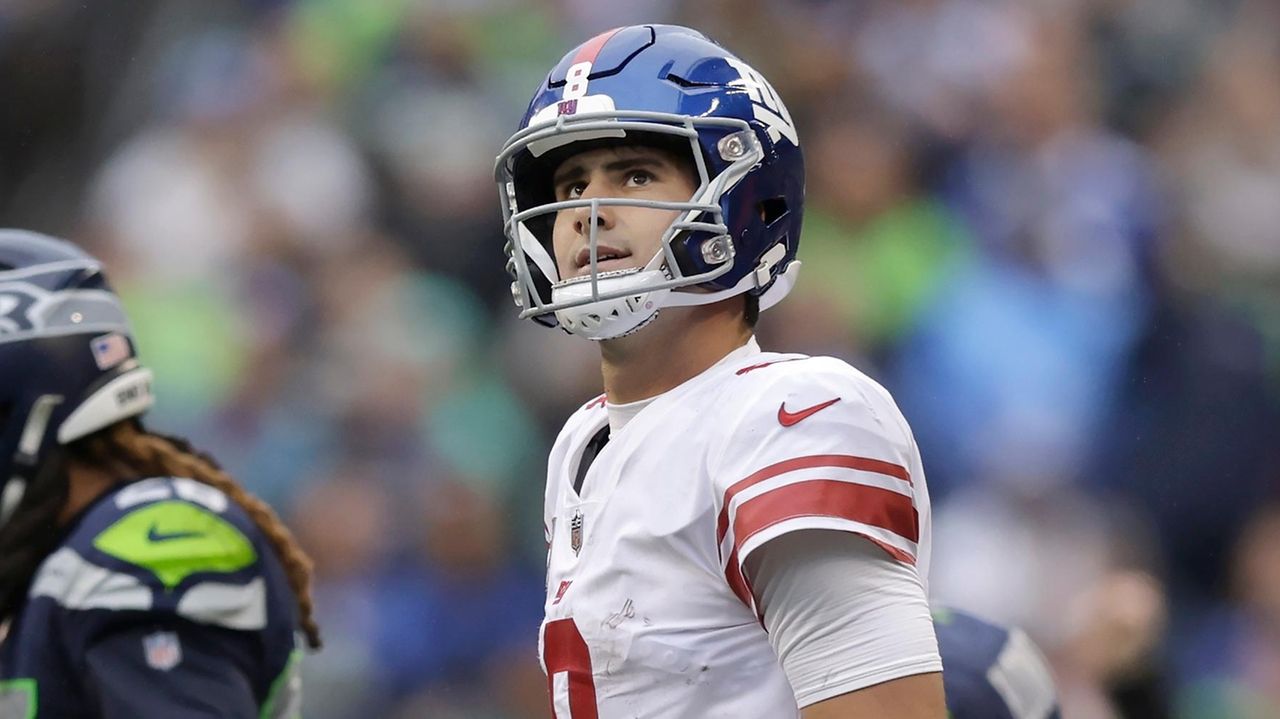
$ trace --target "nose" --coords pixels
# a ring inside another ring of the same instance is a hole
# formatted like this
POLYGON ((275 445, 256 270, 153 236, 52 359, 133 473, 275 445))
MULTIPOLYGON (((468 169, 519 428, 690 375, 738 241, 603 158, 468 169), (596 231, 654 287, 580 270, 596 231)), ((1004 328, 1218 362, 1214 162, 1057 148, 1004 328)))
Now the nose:
MULTIPOLYGON (((592 215, 592 208, 588 206, 573 208, 573 226, 576 233, 583 236, 589 235, 592 215)), ((611 229, 614 225, 613 207, 604 205, 599 205, 595 214, 595 224, 598 229, 611 229)), ((599 181, 590 181, 583 190, 579 198, 587 200, 609 196, 603 187, 604 183, 599 181)))

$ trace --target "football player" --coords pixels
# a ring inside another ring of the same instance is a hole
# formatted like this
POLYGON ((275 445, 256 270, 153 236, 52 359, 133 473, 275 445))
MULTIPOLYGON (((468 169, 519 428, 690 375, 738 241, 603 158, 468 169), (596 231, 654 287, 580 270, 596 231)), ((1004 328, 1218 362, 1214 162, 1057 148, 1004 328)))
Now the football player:
POLYGON ((36 233, 0 230, 0 717, 165 718, 298 716, 300 695, 297 638, 299 628, 313 648, 320 645, 309 596, 310 562, 269 507, 245 491, 209 458, 192 450, 184 441, 145 430, 137 419, 152 405, 151 372, 139 363, 125 313, 96 260, 68 243, 36 233))
POLYGON ((945 715, 941 665, 926 597, 930 544, 929 500, 919 454, 907 424, 886 390, 840 359, 762 352, 752 333, 758 314, 783 299, 796 280, 804 188, 803 159, 796 127, 773 87, 750 65, 693 29, 656 25, 609 30, 569 52, 548 74, 496 161, 513 295, 522 316, 599 343, 605 393, 571 415, 550 452, 545 504, 549 588, 539 646, 556 719, 608 717, 921 718, 945 715))
POLYGON ((1052 674, 1044 657, 1028 636, 1019 629, 1005 628, 963 612, 938 608, 934 613, 935 627, 943 665, 947 709, 951 719, 1060 719, 1057 696, 1052 674))

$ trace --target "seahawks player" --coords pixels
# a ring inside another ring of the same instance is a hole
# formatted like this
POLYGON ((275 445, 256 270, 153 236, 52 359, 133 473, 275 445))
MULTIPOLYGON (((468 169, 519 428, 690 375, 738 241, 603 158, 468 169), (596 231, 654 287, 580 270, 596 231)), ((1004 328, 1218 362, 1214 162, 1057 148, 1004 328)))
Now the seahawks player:
POLYGON ((944 670, 943 677, 948 715, 952 719, 1058 719, 1059 714, 1053 678, 1043 656, 1029 638, 1020 629, 1008 629, 959 611, 938 608, 934 613, 934 624, 944 670))
POLYGON ((309 595, 310 562, 269 507, 239 486, 210 459, 192 450, 185 441, 146 431, 137 418, 152 405, 151 372, 139 363, 125 313, 95 260, 69 243, 29 232, 0 230, 0 718, 292 717, 298 715, 300 694, 295 636, 300 628, 312 648, 320 646, 309 595))

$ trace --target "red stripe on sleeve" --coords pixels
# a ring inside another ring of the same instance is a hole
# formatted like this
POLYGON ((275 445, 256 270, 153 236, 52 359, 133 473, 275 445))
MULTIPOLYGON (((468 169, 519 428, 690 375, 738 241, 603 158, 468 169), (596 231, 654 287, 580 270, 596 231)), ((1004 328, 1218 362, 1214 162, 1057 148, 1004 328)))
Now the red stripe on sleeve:
POLYGON ((571 65, 575 65, 582 62, 587 62, 594 63, 604 45, 618 32, 623 28, 619 27, 601 33, 589 40, 580 47, 573 59, 571 65))
POLYGON ((739 565, 736 547, 732 552, 725 570, 726 579, 733 593, 749 608, 753 606, 753 599, 751 590, 739 565))
POLYGON ((911 484, 910 474, 904 467, 880 460, 846 455, 813 455, 782 461, 766 467, 731 485, 726 491, 717 524, 717 543, 721 542, 727 532, 728 526, 729 507, 737 494, 758 483, 785 473, 798 470, 822 467, 839 467, 872 472, 896 478, 911 484))
MULTIPOLYGON (((832 480, 810 480, 778 488, 742 503, 734 516, 734 555, 755 534, 776 524, 797 517, 827 517, 844 519, 884 529, 915 543, 919 541, 919 521, 917 512, 909 497, 887 489, 832 480)), ((914 564, 914 557, 900 549, 876 542, 896 558, 914 564)))
MULTIPOLYGON (((753 591, 740 566, 740 549, 753 535, 778 523, 797 517, 829 517, 842 518, 885 529, 914 542, 918 541, 918 515, 909 497, 885 489, 831 480, 810 480, 778 488, 743 503, 736 514, 734 524, 735 540, 724 573, 728 586, 744 605, 755 610, 753 591)), ((859 532, 858 534, 873 542, 894 559, 910 565, 916 564, 912 554, 872 536, 859 532)), ((763 615, 757 614, 758 619, 763 623, 763 615)))

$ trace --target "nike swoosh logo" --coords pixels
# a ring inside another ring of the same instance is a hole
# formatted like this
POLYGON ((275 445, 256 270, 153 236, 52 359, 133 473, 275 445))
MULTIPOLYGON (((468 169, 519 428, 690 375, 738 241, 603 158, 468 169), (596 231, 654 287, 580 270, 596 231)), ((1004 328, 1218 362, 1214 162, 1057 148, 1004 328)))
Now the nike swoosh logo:
POLYGON ((785 401, 780 406, 778 412, 778 420, 781 425, 785 427, 790 427, 800 422, 818 412, 840 401, 841 398, 838 397, 812 406, 797 412, 788 412, 785 407, 785 401))
POLYGON ((188 531, 165 533, 158 531, 157 527, 153 525, 149 530, 147 537, 150 542, 164 542, 173 540, 194 538, 204 536, 203 532, 188 531))

